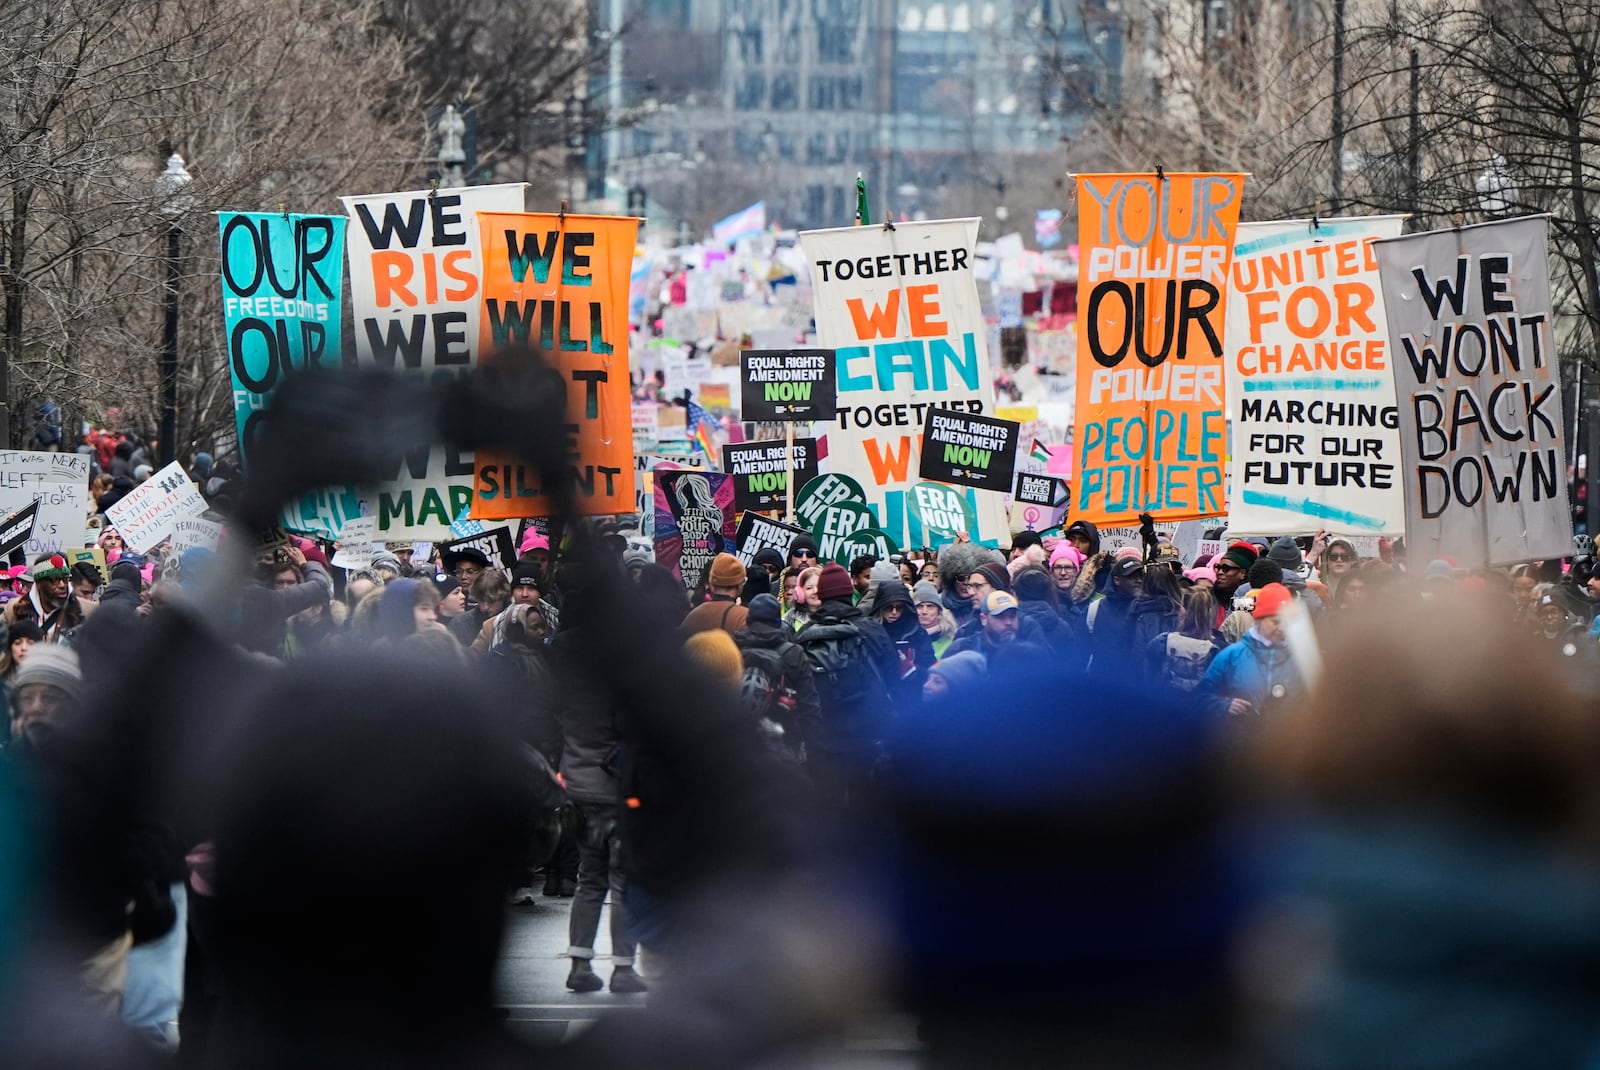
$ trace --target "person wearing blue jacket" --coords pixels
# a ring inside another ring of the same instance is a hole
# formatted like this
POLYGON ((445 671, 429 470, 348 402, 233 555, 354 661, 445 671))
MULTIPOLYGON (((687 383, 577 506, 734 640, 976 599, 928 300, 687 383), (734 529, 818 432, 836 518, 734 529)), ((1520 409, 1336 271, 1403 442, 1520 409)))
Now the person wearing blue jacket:
POLYGON ((1251 629, 1237 642, 1225 648, 1215 658, 1196 689, 1211 713, 1236 717, 1257 716, 1282 706, 1301 691, 1302 683, 1285 642, 1280 613, 1293 599, 1284 584, 1271 583, 1257 593, 1251 629))

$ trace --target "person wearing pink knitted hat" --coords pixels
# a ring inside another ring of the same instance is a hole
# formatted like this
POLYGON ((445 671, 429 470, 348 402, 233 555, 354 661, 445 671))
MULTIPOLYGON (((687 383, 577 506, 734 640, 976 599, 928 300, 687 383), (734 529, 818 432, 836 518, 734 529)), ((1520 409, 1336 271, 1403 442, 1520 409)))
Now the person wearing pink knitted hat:
POLYGON ((1084 554, 1069 542, 1062 540, 1056 546, 1049 556, 1049 568, 1052 578, 1061 597, 1069 600, 1073 588, 1079 576, 1085 560, 1084 554))

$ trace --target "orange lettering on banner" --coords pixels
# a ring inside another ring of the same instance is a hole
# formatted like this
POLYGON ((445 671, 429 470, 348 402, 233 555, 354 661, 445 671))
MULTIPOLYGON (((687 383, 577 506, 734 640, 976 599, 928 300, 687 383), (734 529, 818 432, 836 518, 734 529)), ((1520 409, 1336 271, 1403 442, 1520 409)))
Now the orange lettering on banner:
POLYGON ((863 439, 862 446, 876 485, 885 486, 907 482, 913 442, 912 436, 901 436, 898 442, 899 454, 895 453, 894 446, 875 439, 863 439))
MULTIPOLYGON (((578 510, 586 515, 611 515, 634 511, 635 499, 628 345, 629 281, 638 220, 624 217, 479 212, 483 278, 480 343, 487 364, 509 348, 538 348, 567 381, 568 475, 575 484, 578 510)), ((496 520, 554 515, 555 504, 536 471, 521 459, 480 449, 477 453, 471 517, 496 520)), ((458 279, 446 257, 444 274, 458 279)))

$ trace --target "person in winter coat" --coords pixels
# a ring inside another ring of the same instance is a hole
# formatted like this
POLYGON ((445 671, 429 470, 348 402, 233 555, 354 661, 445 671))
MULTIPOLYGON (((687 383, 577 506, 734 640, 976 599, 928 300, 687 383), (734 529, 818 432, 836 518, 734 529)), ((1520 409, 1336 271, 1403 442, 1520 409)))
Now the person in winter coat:
POLYGON ((80 625, 93 610, 95 604, 82 602, 71 592, 70 569, 62 555, 42 555, 35 560, 31 568, 32 586, 26 596, 9 601, 0 617, 8 627, 20 621, 31 620, 39 626, 45 643, 56 643, 80 625))
POLYGON ((707 573, 707 599, 689 612, 680 628, 685 635, 718 628, 731 634, 743 628, 747 622, 748 610, 739 601, 748 577, 744 565, 733 554, 723 552, 715 557, 707 573))
POLYGON ((917 581, 913 593, 913 599, 920 625, 929 636, 935 656, 941 658, 955 636, 957 625, 953 616, 944 606, 937 585, 927 581, 917 581))
POLYGON ((980 654, 984 658, 990 677, 1001 678, 1036 670, 1050 656, 1042 645, 1021 639, 1019 603, 1011 592, 991 590, 977 614, 981 627, 977 634, 954 642, 947 652, 947 658, 970 652, 980 654))
POLYGON ((969 650, 943 658, 930 669, 922 694, 926 702, 962 702, 978 698, 988 678, 987 665, 982 655, 969 650))
POLYGON ((1013 580, 1014 593, 1018 600, 1022 617, 1038 626, 1044 645, 1057 658, 1068 659, 1079 653, 1071 627, 1059 612, 1057 588, 1049 572, 1041 565, 1030 565, 1018 571, 1013 580))
POLYGON ((772 722, 773 732, 786 751, 796 754, 803 733, 815 732, 820 714, 820 705, 811 667, 803 651, 793 640, 793 632, 783 624, 777 599, 770 595, 758 595, 751 603, 744 628, 732 634, 744 661, 746 690, 743 697, 748 705, 759 708, 757 715, 772 722))
POLYGON ((1141 649, 1157 636, 1178 629, 1183 608, 1182 589, 1176 574, 1170 568, 1152 564, 1146 571, 1140 595, 1131 609, 1132 627, 1132 641, 1141 649))
POLYGON ((891 691, 897 704, 904 708, 919 701, 927 672, 935 660, 932 641, 919 622, 912 596, 899 579, 878 583, 873 592, 872 617, 878 621, 894 644, 898 665, 898 675, 891 683, 891 691))
POLYGON ((892 726, 891 685, 898 677, 899 661, 894 644, 879 623, 863 615, 852 599, 856 590, 846 569, 831 562, 822 569, 816 585, 821 605, 795 637, 811 662, 819 693, 821 714, 815 733, 802 735, 813 784, 823 799, 844 807, 860 800, 868 787, 874 766, 882 752, 882 741, 892 726))
POLYGON ((1081 553, 1085 559, 1093 558, 1100 554, 1100 538, 1096 524, 1079 520, 1071 523, 1063 533, 1063 539, 1081 553))
POLYGON ((1257 592, 1253 612, 1254 625, 1242 639, 1226 648, 1214 658, 1197 690, 1213 713, 1235 717, 1261 716, 1281 708, 1302 689, 1299 674, 1289 654, 1280 617, 1283 609, 1293 600, 1289 590, 1281 584, 1269 584, 1257 592))
POLYGON ((1240 589, 1246 587, 1249 571, 1259 557, 1256 548, 1247 542, 1235 541, 1211 564, 1216 574, 1212 592, 1217 603, 1217 614, 1214 621, 1214 627, 1220 628, 1232 610, 1233 597, 1240 589))
POLYGON ((821 567, 811 566, 799 570, 789 588, 791 592, 787 600, 789 604, 784 612, 783 621, 791 631, 798 632, 807 624, 821 607, 821 600, 817 592, 822 571, 821 567))
POLYGON ((985 563, 998 560, 998 555, 972 543, 950 543, 939 550, 938 567, 944 608, 952 614, 959 628, 971 618, 974 612, 971 593, 967 586, 967 578, 985 563))
POLYGON ((1091 670, 1097 673, 1115 673, 1136 666, 1142 651, 1137 651, 1133 642, 1133 608, 1142 591, 1145 568, 1140 558, 1129 556, 1115 561, 1107 571, 1105 596, 1090 606, 1086 619, 1090 632, 1091 670))
MULTIPOLYGON (((1015 596, 1012 574, 1006 566, 999 564, 996 558, 983 563, 967 577, 963 589, 967 591, 975 611, 980 609, 989 594, 995 591, 1003 591, 1015 596)), ((1019 620, 1018 638, 1023 642, 1042 647, 1047 645, 1045 637, 1038 623, 1032 617, 1022 616, 1019 620)), ((972 638, 981 633, 983 625, 979 614, 975 612, 957 630, 957 640, 972 638)))
POLYGON ((1177 627, 1150 640, 1145 649, 1146 668, 1145 677, 1175 691, 1192 691, 1197 687, 1221 645, 1216 639, 1213 622, 1215 615, 1215 601, 1208 589, 1195 586, 1182 592, 1183 609, 1177 627))

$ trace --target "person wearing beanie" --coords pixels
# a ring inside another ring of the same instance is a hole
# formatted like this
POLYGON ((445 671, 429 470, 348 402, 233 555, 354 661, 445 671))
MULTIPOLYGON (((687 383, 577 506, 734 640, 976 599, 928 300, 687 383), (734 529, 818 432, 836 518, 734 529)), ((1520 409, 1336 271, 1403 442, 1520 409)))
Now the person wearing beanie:
POLYGON ((683 649, 686 659, 703 671, 709 678, 722 686, 731 694, 740 690, 743 678, 743 664, 739 649, 729 633, 719 628, 713 628, 688 635, 684 642, 683 649))
POLYGON ((1250 590, 1258 591, 1270 584, 1283 584, 1286 578, 1283 567, 1271 557, 1263 557, 1251 565, 1247 573, 1245 586, 1250 590))
POLYGON ((732 635, 741 655, 744 674, 743 701, 767 736, 791 759, 797 759, 802 728, 814 730, 820 714, 818 694, 811 667, 802 649, 793 641, 793 632, 782 622, 779 601, 770 594, 757 595, 749 604, 746 626, 732 635))
POLYGON ((872 773, 882 753, 882 742, 892 724, 891 682, 898 679, 900 668, 895 646, 880 623, 864 615, 853 602, 854 586, 847 570, 832 561, 823 568, 816 584, 820 606, 794 637, 814 668, 821 714, 815 725, 801 727, 801 743, 806 751, 808 768, 819 797, 829 804, 846 809, 863 798, 870 786, 872 773))
POLYGON ((0 614, 0 620, 9 628, 21 621, 30 620, 39 626, 45 643, 56 643, 83 623, 94 609, 94 604, 80 601, 71 590, 71 572, 65 557, 59 554, 36 556, 30 568, 32 585, 25 596, 9 602, 0 614))
POLYGON ((879 622, 894 645, 900 674, 891 684, 892 696, 902 709, 914 705, 920 697, 927 672, 936 659, 931 639, 920 625, 912 594, 897 577, 879 582, 873 589, 871 615, 879 622))
POLYGON ((933 666, 924 685, 923 696, 925 701, 944 701, 957 702, 978 697, 987 681, 987 666, 981 654, 970 651, 954 654, 942 659, 933 666))
POLYGON ((37 744, 46 732, 77 709, 82 695, 82 676, 77 652, 67 647, 41 645, 31 651, 18 667, 13 680, 10 729, 12 740, 27 739, 37 744))
POLYGON ((1013 578, 1013 592, 1018 601, 1022 620, 1037 625, 1045 647, 1053 657, 1078 669, 1086 662, 1086 656, 1081 656, 1081 647, 1076 643, 1072 623, 1063 618, 1060 612, 1061 597, 1049 571, 1041 564, 1031 564, 1017 571, 1013 578))
POLYGON ((1037 531, 1028 530, 1015 534, 1008 555, 1008 563, 1022 556, 1031 547, 1042 547, 1042 537, 1037 531))
POLYGON ((1292 592, 1282 583, 1270 583, 1257 590, 1251 615, 1254 624, 1246 634, 1216 655, 1196 691, 1214 715, 1242 718, 1272 714, 1286 707, 1302 690, 1301 680, 1284 639, 1283 611, 1295 601, 1292 592))
POLYGON ((1076 583, 1086 559, 1084 554, 1070 543, 1063 539, 1056 546, 1048 558, 1048 569, 1057 588, 1059 599, 1064 600, 1070 599, 1072 590, 1076 583))
POLYGON ((19 667, 27 658, 34 644, 42 642, 43 635, 41 630, 34 621, 21 621, 9 629, 5 639, 6 645, 4 656, 0 658, 0 680, 13 684, 19 667))
POLYGON ((713 629, 719 629, 730 634, 746 627, 748 609, 739 603, 747 578, 747 570, 734 554, 723 552, 716 556, 707 572, 707 600, 692 610, 684 619, 681 626, 682 634, 689 635, 713 629))
POLYGON ((1248 572, 1258 559, 1257 551, 1251 544, 1241 541, 1235 541, 1211 564, 1217 576, 1213 591, 1218 603, 1218 617, 1216 623, 1218 628, 1231 610, 1233 598, 1238 591, 1248 585, 1248 572))
POLYGON ((857 603, 864 613, 872 614, 876 605, 876 598, 881 587, 887 583, 909 591, 898 566, 888 561, 877 561, 868 573, 868 589, 857 603))
POLYGON ((788 567, 794 571, 819 565, 818 552, 818 547, 815 539, 809 534, 802 533, 794 537, 790 544, 788 554, 788 567))
POLYGON ((942 657, 954 638, 958 627, 954 618, 948 610, 944 608, 938 588, 930 581, 918 581, 913 590, 913 600, 919 624, 929 636, 935 657, 942 657))
POLYGON ((756 552, 752 560, 752 565, 756 568, 764 571, 774 584, 785 566, 784 556, 776 548, 766 547, 756 552))
POLYGON ((1208 566, 1199 566, 1185 571, 1183 575, 1191 587, 1209 590, 1215 586, 1217 577, 1214 569, 1208 566))
POLYGON ((439 599, 439 603, 436 613, 436 619, 448 632, 452 632, 451 625, 454 620, 466 612, 466 591, 454 575, 440 573, 431 577, 431 584, 439 599))

